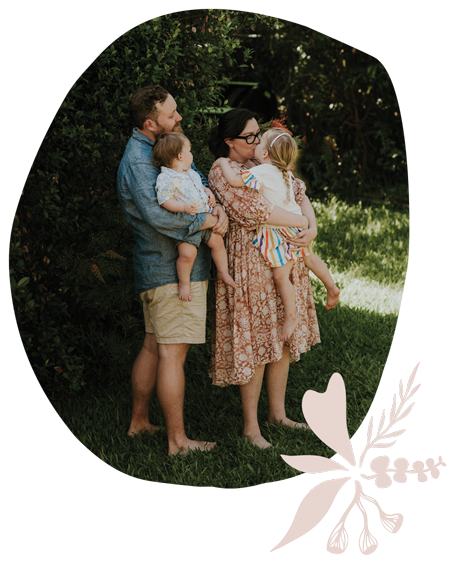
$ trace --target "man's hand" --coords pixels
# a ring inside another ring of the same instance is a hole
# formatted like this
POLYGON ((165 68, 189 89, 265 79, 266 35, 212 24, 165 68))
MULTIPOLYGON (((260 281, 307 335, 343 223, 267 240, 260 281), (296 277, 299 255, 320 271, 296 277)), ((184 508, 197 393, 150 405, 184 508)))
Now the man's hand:
POLYGON ((213 233, 217 233, 223 237, 228 229, 228 217, 225 213, 224 208, 220 205, 216 205, 212 211, 212 215, 218 216, 218 220, 216 224, 212 229, 213 233))
POLYGON ((317 235, 317 228, 310 228, 304 230, 299 234, 297 238, 294 239, 289 237, 286 241, 293 246, 292 250, 297 251, 308 246, 315 238, 317 235))
POLYGON ((190 215, 195 215, 197 212, 197 207, 194 203, 190 202, 188 202, 184 204, 184 212, 190 215))

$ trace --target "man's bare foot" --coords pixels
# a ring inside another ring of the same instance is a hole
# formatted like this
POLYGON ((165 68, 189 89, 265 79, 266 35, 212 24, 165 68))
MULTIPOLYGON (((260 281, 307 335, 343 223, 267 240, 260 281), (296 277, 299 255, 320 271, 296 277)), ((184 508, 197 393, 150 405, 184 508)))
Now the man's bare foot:
POLYGON ((281 334, 280 335, 280 340, 283 342, 287 341, 292 335, 297 326, 298 326, 300 322, 299 317, 295 316, 293 317, 286 317, 284 323, 281 334))
POLYGON ((217 275, 218 279, 222 280, 226 285, 235 288, 235 283, 233 279, 228 273, 222 272, 217 272, 217 275))
POLYGON ((327 290, 327 301, 326 310, 328 310, 336 306, 339 300, 340 291, 337 286, 335 286, 329 290, 327 290))
POLYGON ((151 435, 156 434, 154 433, 162 428, 159 426, 154 426, 149 423, 146 424, 141 424, 143 425, 138 424, 130 425, 129 429, 127 433, 128 436, 133 437, 137 434, 142 433, 142 434, 147 433, 151 435))
POLYGON ((186 443, 181 447, 174 444, 169 444, 168 455, 177 455, 184 456, 191 450, 210 451, 216 446, 217 442, 212 442, 196 441, 187 439, 186 443))
POLYGON ((192 301, 192 298, 190 292, 190 283, 186 285, 183 285, 179 284, 178 288, 179 298, 180 300, 185 301, 192 301))
POLYGON ((257 446, 262 449, 270 448, 273 446, 261 435, 247 436, 243 433, 242 437, 247 439, 251 444, 257 446))
POLYGON ((310 428, 306 423, 302 423, 296 422, 287 418, 279 420, 278 421, 274 419, 268 419, 268 422, 275 425, 280 426, 280 425, 285 426, 292 428, 306 429, 310 430, 310 428))

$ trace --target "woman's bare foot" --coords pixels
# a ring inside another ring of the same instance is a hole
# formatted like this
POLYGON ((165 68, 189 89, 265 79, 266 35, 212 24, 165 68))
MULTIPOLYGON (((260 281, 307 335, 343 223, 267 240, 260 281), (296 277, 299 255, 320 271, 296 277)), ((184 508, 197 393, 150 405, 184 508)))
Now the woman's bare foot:
POLYGON ((328 310, 336 306, 339 300, 340 291, 337 286, 334 286, 334 287, 328 290, 327 291, 327 301, 326 310, 328 310))
POLYGON ((283 342, 287 341, 292 335, 297 326, 298 326, 300 322, 299 317, 296 316, 292 317, 286 317, 284 323, 280 337, 280 340, 283 342))
POLYGON ((169 444, 168 455, 177 455, 184 456, 191 450, 210 451, 216 446, 217 442, 208 442, 191 440, 187 439, 187 442, 181 447, 174 445, 169 444))
POLYGON ((145 423, 147 424, 131 424, 127 433, 128 436, 133 437, 137 434, 142 433, 147 433, 151 435, 156 434, 154 433, 162 428, 159 426, 154 426, 149 423, 145 423))
POLYGON ((218 279, 222 280, 226 285, 235 288, 235 283, 233 279, 228 273, 222 272, 217 272, 217 275, 218 279))
POLYGON ((271 448, 272 446, 261 434, 252 436, 243 434, 242 437, 247 439, 250 443, 251 444, 257 446, 262 449, 271 448))
POLYGON ((272 419, 268 419, 268 422, 275 425, 280 426, 280 425, 285 426, 292 428, 297 428, 301 429, 301 428, 310 430, 310 428, 306 423, 302 423, 296 422, 287 418, 278 420, 272 419))
POLYGON ((190 283, 186 285, 183 285, 179 284, 178 288, 179 298, 180 300, 185 301, 192 301, 192 298, 190 292, 190 283))

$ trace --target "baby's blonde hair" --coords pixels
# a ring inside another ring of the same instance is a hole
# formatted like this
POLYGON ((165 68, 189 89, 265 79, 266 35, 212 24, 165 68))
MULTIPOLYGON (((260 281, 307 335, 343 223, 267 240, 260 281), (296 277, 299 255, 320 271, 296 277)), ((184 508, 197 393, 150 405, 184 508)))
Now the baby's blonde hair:
POLYGON ((293 169, 298 155, 298 149, 296 141, 293 138, 286 130, 275 126, 267 131, 264 141, 265 148, 272 163, 282 172, 283 178, 287 188, 286 199, 286 203, 289 202, 290 194, 290 180, 289 171, 293 169))

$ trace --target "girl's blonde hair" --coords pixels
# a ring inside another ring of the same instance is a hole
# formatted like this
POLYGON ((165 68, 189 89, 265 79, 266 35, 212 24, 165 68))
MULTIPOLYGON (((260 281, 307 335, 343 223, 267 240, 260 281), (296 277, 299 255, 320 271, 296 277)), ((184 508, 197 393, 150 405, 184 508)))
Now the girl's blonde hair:
POLYGON ((264 140, 265 149, 268 153, 268 156, 273 164, 282 172, 283 178, 287 188, 286 199, 286 203, 289 202, 291 185, 290 180, 289 171, 293 169, 298 155, 298 149, 296 141, 293 138, 286 130, 275 126, 267 131, 264 140))
POLYGON ((156 142, 153 148, 152 157, 152 161, 155 167, 160 168, 163 166, 170 168, 173 162, 180 152, 182 152, 184 144, 188 139, 184 134, 176 132, 169 132, 163 134, 157 138, 156 142))

